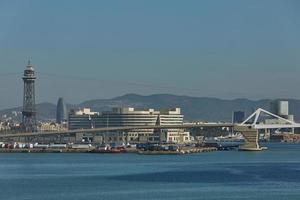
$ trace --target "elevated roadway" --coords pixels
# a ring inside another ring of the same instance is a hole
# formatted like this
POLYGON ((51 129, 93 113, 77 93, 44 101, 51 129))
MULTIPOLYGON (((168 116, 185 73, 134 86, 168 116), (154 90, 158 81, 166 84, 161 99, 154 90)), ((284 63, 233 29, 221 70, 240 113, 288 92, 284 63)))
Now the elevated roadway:
POLYGON ((137 126, 117 127, 105 127, 101 128, 85 129, 80 129, 63 131, 45 132, 24 133, 3 134, 0 134, 0 138, 4 138, 25 137, 44 136, 59 135, 67 135, 79 133, 96 133, 114 131, 127 131, 139 129, 171 129, 176 128, 180 129, 197 128, 207 128, 234 127, 234 124, 230 123, 203 123, 197 124, 189 123, 191 124, 175 125, 151 125, 137 126))

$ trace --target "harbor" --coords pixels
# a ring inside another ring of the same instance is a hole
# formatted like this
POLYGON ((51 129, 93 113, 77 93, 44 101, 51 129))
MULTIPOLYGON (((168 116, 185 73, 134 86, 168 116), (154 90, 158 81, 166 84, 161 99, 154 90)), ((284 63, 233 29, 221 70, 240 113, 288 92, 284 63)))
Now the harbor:
POLYGON ((222 137, 205 138, 203 141, 196 143, 179 144, 173 143, 142 143, 134 144, 126 143, 128 144, 120 143, 101 144, 93 143, 28 143, 12 142, 8 143, 0 142, 0 153, 82 153, 105 154, 115 154, 132 153, 142 155, 182 155, 189 154, 206 153, 216 151, 223 151, 240 150, 244 143, 244 139, 239 135, 232 135, 229 137, 222 137))
POLYGON ((144 156, 136 153, 110 154, 76 153, 72 154, 64 153, 24 153, 1 154, 0 159, 1 164, 0 177, 0 182, 2 194, 1 199, 9 199, 13 200, 22 199, 38 200, 43 199, 47 200, 58 199, 66 200, 77 199, 89 199, 93 200, 104 199, 114 199, 119 200, 123 199, 140 200, 163 199, 167 200, 182 199, 197 199, 201 200, 214 199, 255 199, 274 200, 284 199, 299 200, 300 188, 299 184, 300 176, 298 169, 300 160, 299 154, 300 148, 299 144, 276 143, 267 145, 270 150, 257 153, 234 151, 215 151, 211 153, 204 153, 177 155, 170 155, 144 156))

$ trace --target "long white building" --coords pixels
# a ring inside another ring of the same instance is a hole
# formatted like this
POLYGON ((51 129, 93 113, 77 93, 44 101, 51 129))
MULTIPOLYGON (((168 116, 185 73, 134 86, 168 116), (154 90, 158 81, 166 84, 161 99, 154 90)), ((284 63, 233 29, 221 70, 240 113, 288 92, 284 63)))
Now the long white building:
MULTIPOLYGON (((157 111, 153 109, 138 109, 127 107, 125 108, 113 108, 112 111, 97 113, 92 112, 88 109, 84 109, 84 111, 70 113, 69 118, 69 129, 73 130, 76 129, 110 127, 135 126, 154 125, 183 125, 183 116, 181 112, 180 108, 170 109, 165 109, 157 111)), ((190 137, 189 133, 181 129, 167 129, 163 130, 145 129, 138 129, 129 132, 107 133, 103 133, 102 135, 106 143, 107 142, 122 142, 164 142, 185 143, 190 141, 190 137)))

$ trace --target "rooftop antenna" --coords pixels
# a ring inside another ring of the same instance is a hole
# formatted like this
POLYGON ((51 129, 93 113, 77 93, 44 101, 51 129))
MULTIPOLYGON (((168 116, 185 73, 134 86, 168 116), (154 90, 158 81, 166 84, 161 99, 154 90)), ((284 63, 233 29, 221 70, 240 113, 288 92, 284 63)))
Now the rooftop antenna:
POLYGON ((28 66, 31 66, 31 57, 29 55, 28 60, 28 66))

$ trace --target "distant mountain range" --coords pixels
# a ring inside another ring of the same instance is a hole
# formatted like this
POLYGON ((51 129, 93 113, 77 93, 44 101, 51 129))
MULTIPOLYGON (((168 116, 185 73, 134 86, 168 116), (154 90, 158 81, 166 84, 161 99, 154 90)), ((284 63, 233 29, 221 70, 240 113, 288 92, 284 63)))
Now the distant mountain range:
MULTIPOLYGON (((255 101, 246 99, 225 100, 216 98, 180 96, 165 94, 157 94, 145 96, 134 94, 126 94, 126 95, 110 99, 99 99, 86 101, 78 105, 67 105, 68 108, 80 108, 89 107, 94 111, 98 111, 98 112, 110 110, 114 107, 129 107, 127 106, 138 108, 154 108, 154 109, 179 107, 181 108, 186 120, 220 121, 231 121, 233 111, 239 111, 237 110, 245 111, 246 115, 251 114, 258 107, 270 110, 270 104, 272 100, 267 100, 269 99, 255 101)), ((55 119, 56 113, 56 105, 49 103, 42 103, 37 105, 37 111, 38 119, 43 120, 55 119)), ((290 113, 295 115, 295 120, 300 119, 300 100, 290 99, 285 99, 289 101, 290 113)), ((21 107, 19 107, 0 111, 0 115, 14 116, 11 111, 21 111, 21 107)))

